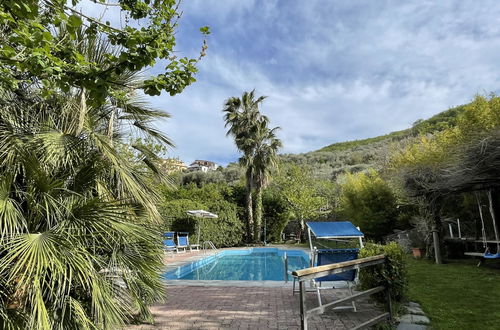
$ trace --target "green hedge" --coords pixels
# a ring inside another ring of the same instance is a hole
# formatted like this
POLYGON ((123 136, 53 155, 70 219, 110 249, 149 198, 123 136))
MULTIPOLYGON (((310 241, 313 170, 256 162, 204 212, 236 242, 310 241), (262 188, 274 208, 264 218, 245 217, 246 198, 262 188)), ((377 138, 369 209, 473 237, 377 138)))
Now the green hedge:
MULTIPOLYGON (((360 270, 360 289, 365 290, 382 285, 390 288, 392 300, 397 303, 402 302, 406 300, 408 282, 407 275, 406 256, 402 248, 396 242, 392 242, 386 245, 382 245, 371 243, 367 243, 365 247, 360 250, 359 258, 361 258, 385 254, 388 260, 385 264, 363 268, 360 270)), ((373 297, 381 303, 386 301, 384 294, 378 294, 373 297)))
POLYGON ((204 240, 210 240, 218 247, 226 247, 235 246, 241 244, 243 240, 243 236, 244 232, 242 223, 237 216, 237 207, 235 204, 222 200, 217 200, 219 201, 206 202, 209 211, 218 215, 218 219, 203 219, 201 239, 204 240))
MULTIPOLYGON (((188 199, 179 199, 166 202, 159 208, 160 212, 164 221, 162 231, 186 231, 192 233, 194 233, 196 226, 196 219, 191 216, 188 216, 186 212, 190 210, 208 209, 205 205, 199 202, 188 199)), ((191 242, 194 242, 192 237, 190 237, 191 242)))
POLYGON ((279 192, 274 189, 268 189, 264 191, 263 198, 263 202, 265 223, 267 227, 266 238, 267 242, 281 242, 282 240, 281 235, 283 231, 288 223, 290 219, 290 213, 288 209, 288 206, 284 199, 279 192))
POLYGON ((201 241, 211 240, 217 247, 226 247, 238 245, 242 241, 243 229, 243 225, 237 216, 236 205, 226 201, 221 200, 202 203, 188 199, 178 199, 163 203, 160 209, 164 220, 163 231, 189 232, 191 244, 197 242, 198 226, 200 226, 201 232, 201 241), (219 218, 211 219, 195 218, 186 214, 187 210, 197 210, 202 209, 218 214, 219 218))

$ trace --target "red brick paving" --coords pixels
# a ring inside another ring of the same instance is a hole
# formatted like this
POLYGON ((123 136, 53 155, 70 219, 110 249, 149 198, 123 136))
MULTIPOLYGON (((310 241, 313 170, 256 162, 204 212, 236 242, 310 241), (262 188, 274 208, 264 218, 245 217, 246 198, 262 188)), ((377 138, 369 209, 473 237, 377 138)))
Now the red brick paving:
MULTIPOLYGON (((187 329, 233 329, 237 330, 256 329, 300 329, 299 298, 298 294, 292 295, 291 288, 232 287, 206 287, 184 286, 169 286, 167 290, 167 302, 152 307, 152 312, 155 318, 155 325, 143 325, 130 327, 131 330, 160 329, 170 329, 174 330, 187 329)), ((331 310, 327 311, 322 315, 312 316, 308 320, 310 330, 323 329, 349 329, 379 314, 381 311, 374 310, 373 306, 366 301, 357 302, 358 312, 344 311, 335 312, 331 310)), ((308 293, 307 302, 309 307, 315 307, 317 302, 315 293, 308 293)), ((325 291, 322 293, 323 301, 331 301, 333 294, 325 291)), ((345 296, 348 292, 341 290, 335 290, 337 299, 345 296)))
MULTIPOLYGON (((176 285, 167 287, 165 303, 155 305, 151 308, 155 321, 155 325, 141 325, 128 327, 129 330, 164 329, 174 330, 193 329, 229 329, 233 330, 262 329, 300 329, 299 298, 298 294, 293 295, 291 288, 255 287, 186 286, 180 286, 176 285)), ((316 315, 308 318, 309 330, 338 329, 349 329, 381 313, 365 300, 357 303, 358 312, 327 310, 323 315, 316 315)), ((205 257, 204 253, 199 250, 186 253, 167 254, 165 258, 165 264, 174 266, 205 257)), ((347 296, 347 290, 327 290, 322 292, 324 303, 347 296)), ((307 300, 308 308, 317 307, 316 293, 307 293, 307 300)))

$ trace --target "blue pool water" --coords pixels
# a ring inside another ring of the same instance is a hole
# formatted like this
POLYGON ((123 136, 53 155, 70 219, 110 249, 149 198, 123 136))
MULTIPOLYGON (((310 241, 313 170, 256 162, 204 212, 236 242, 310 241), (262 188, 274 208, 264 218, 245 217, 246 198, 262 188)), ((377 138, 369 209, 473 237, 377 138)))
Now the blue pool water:
MULTIPOLYGON (((275 248, 253 248, 242 250, 227 250, 201 260, 179 267, 164 274, 163 278, 169 280, 179 279, 188 280, 227 280, 260 281, 264 280, 271 281, 285 281, 285 276, 284 255, 287 254, 288 258, 288 270, 291 271, 309 267, 309 254, 302 250, 282 250, 275 248)), ((288 275, 288 280, 292 280, 291 275, 288 275)))

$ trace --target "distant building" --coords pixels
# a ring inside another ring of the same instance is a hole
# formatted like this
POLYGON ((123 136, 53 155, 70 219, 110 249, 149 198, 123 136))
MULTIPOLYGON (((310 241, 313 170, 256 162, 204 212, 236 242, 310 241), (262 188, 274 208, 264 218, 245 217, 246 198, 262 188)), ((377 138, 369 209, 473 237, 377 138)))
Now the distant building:
POLYGON ((170 173, 179 172, 185 171, 188 167, 184 164, 184 162, 177 158, 168 158, 166 159, 160 159, 160 165, 166 173, 170 173))
POLYGON ((217 170, 219 166, 215 163, 211 161, 203 160, 195 160, 187 169, 187 171, 192 172, 197 171, 201 171, 205 173, 209 171, 217 170))

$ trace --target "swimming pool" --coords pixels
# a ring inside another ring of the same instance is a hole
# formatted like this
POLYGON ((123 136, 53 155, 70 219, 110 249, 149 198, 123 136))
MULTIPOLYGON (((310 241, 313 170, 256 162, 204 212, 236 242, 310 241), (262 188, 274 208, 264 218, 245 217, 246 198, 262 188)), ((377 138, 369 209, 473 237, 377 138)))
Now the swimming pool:
MULTIPOLYGON (((235 250, 226 250, 198 261, 193 262, 189 264, 181 266, 164 274, 163 278, 169 280, 229 280, 252 281, 285 281, 285 270, 284 257, 286 252, 288 259, 288 271, 306 268, 309 266, 309 255, 306 251, 300 250, 287 250, 275 248, 251 248, 253 249, 235 250)), ((288 281, 293 278, 288 273, 288 281)))

